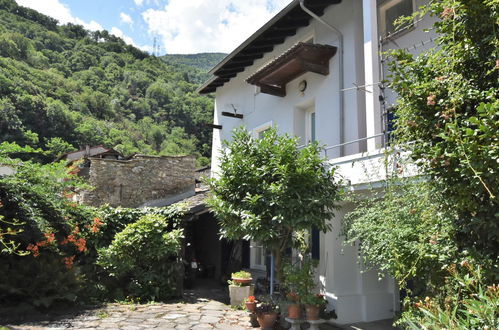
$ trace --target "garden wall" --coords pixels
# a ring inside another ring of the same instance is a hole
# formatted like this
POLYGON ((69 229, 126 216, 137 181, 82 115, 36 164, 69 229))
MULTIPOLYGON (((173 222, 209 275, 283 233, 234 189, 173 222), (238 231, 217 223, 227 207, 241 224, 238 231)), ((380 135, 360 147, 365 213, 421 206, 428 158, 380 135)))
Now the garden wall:
POLYGON ((195 179, 195 158, 191 156, 172 157, 166 156, 146 156, 138 155, 128 160, 118 160, 91 158, 88 176, 88 183, 93 186, 94 190, 85 192, 80 195, 80 199, 84 204, 98 206, 107 203, 114 207, 118 206, 129 207, 154 206, 164 206, 194 195, 195 179))

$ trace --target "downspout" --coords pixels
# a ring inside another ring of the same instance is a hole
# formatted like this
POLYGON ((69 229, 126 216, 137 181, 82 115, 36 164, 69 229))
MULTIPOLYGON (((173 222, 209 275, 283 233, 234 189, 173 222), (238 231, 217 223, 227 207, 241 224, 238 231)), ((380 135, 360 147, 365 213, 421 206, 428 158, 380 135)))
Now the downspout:
MULTIPOLYGON (((327 27, 331 30, 337 35, 340 49, 339 56, 339 91, 340 113, 340 143, 343 143, 345 141, 344 130, 344 91, 343 93, 344 85, 344 71, 343 60, 344 56, 343 45, 343 36, 341 32, 336 28, 325 21, 305 6, 304 1, 306 0, 300 0, 300 6, 304 12, 305 12, 322 24, 327 27)), ((343 145, 340 149, 340 156, 343 156, 344 152, 344 148, 343 145)))

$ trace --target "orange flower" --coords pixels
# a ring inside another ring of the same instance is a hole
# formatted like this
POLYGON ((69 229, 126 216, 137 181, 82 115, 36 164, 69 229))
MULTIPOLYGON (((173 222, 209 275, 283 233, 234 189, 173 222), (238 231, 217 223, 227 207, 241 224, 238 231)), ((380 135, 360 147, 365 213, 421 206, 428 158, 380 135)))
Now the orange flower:
POLYGON ((55 237, 54 233, 45 233, 44 235, 48 244, 50 244, 54 242, 55 241, 55 237))
POLYGON ((46 246, 48 242, 45 240, 44 241, 40 241, 36 243, 36 246, 41 247, 42 247, 46 246))
POLYGON ((449 7, 446 7, 441 14, 441 18, 444 19, 450 18, 450 17, 454 15, 454 9, 449 7))
POLYGON ((77 247, 78 251, 83 252, 87 251, 86 242, 87 241, 83 238, 79 238, 75 243, 74 241, 75 246, 77 247))
POLYGON ((39 247, 36 245, 30 244, 27 246, 27 250, 31 252, 32 253, 34 257, 38 257, 40 255, 39 251, 39 247))
POLYGON ((67 269, 71 269, 73 266, 75 257, 74 255, 70 257, 67 257, 63 258, 63 261, 67 269))

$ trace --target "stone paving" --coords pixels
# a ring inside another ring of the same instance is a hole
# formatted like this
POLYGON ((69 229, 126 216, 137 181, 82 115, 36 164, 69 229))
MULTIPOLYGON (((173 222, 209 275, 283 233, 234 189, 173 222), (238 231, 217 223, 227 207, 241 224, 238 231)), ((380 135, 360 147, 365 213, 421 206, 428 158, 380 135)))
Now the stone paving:
POLYGON ((109 304, 100 308, 84 310, 65 315, 53 316, 48 316, 43 320, 38 320, 14 325, 4 324, 7 329, 26 330, 59 329, 116 329, 129 330, 152 329, 212 329, 227 330, 231 329, 238 330, 253 329, 250 324, 248 312, 240 310, 235 310, 225 304, 227 293, 222 289, 204 289, 185 291, 184 301, 171 303, 137 304, 109 304))
POLYGON ((110 304, 105 307, 90 311, 86 311, 79 315, 70 315, 53 320, 35 322, 12 326, 6 325, 10 329, 24 329, 28 330, 51 329, 121 329, 126 330, 155 329, 217 329, 224 330, 233 329, 237 330, 252 329, 249 322, 249 318, 246 312, 233 310, 225 304, 211 300, 194 303, 155 304, 137 305, 110 304))

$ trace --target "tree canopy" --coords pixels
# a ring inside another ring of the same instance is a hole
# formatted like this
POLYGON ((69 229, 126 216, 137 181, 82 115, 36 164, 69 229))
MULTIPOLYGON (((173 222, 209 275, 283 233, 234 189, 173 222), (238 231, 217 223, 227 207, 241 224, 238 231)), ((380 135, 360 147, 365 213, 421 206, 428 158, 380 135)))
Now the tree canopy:
POLYGON ((334 169, 327 169, 320 155, 321 150, 316 142, 299 149, 297 139, 286 135, 279 135, 276 128, 268 129, 261 139, 255 139, 244 127, 234 130, 232 142, 225 142, 219 161, 220 169, 210 183, 211 193, 209 203, 220 222, 222 235, 229 239, 250 239, 260 242, 275 252, 277 268, 280 272, 280 257, 285 250, 292 245, 293 233, 300 230, 307 230, 314 227, 325 232, 332 228, 329 220, 333 218, 338 199, 338 185, 334 178, 334 169))

